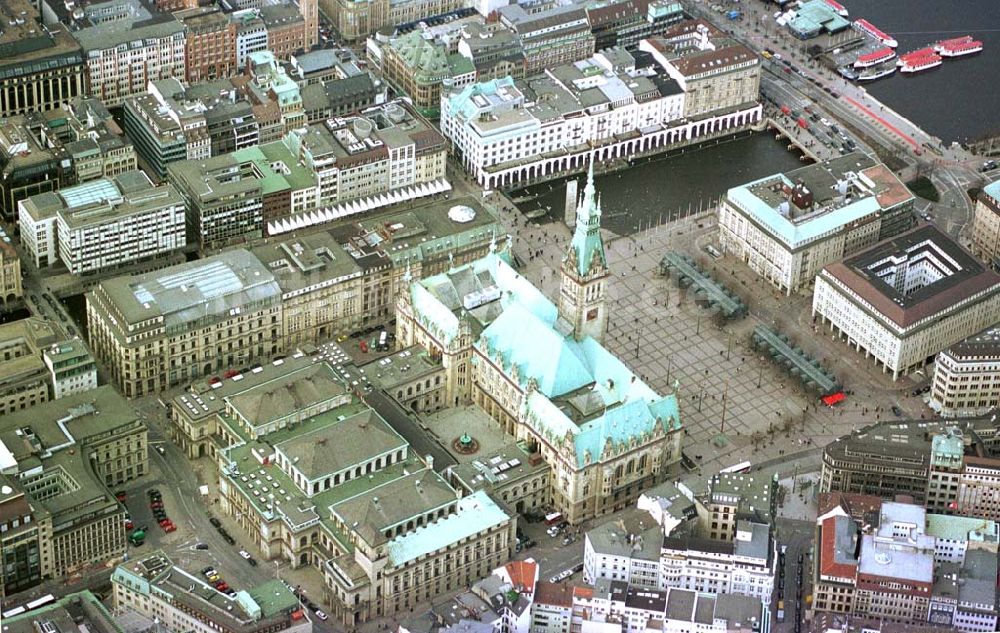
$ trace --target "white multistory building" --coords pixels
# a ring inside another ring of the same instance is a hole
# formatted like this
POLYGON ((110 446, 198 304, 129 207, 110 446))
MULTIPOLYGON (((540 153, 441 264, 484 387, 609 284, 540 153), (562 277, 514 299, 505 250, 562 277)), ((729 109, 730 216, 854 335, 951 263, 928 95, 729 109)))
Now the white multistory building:
POLYGON ((714 595, 732 593, 748 596, 769 604, 773 592, 776 558, 770 526, 740 519, 733 541, 687 537, 663 536, 662 528, 655 524, 644 529, 631 529, 620 523, 611 522, 588 532, 585 539, 584 562, 585 582, 594 583, 599 580, 620 581, 638 587, 663 590, 671 587, 714 595))
POLYGON ((983 415, 1000 406, 1000 327, 991 327, 939 353, 936 358, 934 374, 928 399, 929 406, 944 417, 959 417, 983 415))
POLYGON ((931 225, 923 225, 825 267, 816 278, 813 302, 813 316, 867 357, 872 356, 885 372, 891 372, 894 378, 919 368, 932 361, 938 352, 996 323, 1000 310, 1000 275, 985 267, 957 243, 931 225))
POLYGON ((912 223, 913 195, 889 169, 859 152, 760 179, 730 189, 719 204, 719 238, 723 251, 743 260, 752 271, 788 294, 811 284, 822 267, 856 251, 909 228, 912 223))
POLYGON ((174 77, 182 80, 185 75, 185 28, 183 23, 171 16, 167 19, 156 18, 137 0, 130 0, 128 15, 119 19, 100 22, 73 32, 74 36, 81 44, 86 61, 88 92, 109 107, 121 106, 126 98, 144 93, 149 82, 174 77))
POLYGON ((22 229, 22 243, 37 267, 50 266, 60 259, 71 274, 90 274, 176 252, 185 246, 185 207, 183 199, 171 183, 155 186, 143 172, 135 170, 60 190, 36 195, 19 202, 19 219, 22 229))
POLYGON ((236 65, 238 69, 242 70, 246 64, 247 60, 251 53, 264 51, 268 49, 268 32, 266 26, 260 16, 259 9, 246 9, 237 11, 230 15, 230 19, 236 23, 236 38, 235 42, 236 52, 236 65))
POLYGON ((645 55, 646 65, 637 64, 637 58, 623 49, 607 49, 581 61, 557 65, 519 81, 508 77, 470 85, 459 91, 441 94, 441 129, 465 169, 485 188, 503 187, 584 169, 591 159, 599 161, 628 158, 634 155, 658 152, 701 139, 733 133, 760 120, 758 58, 745 47, 720 38, 717 46, 706 39, 701 46, 668 38, 642 41, 654 55, 645 55), (718 91, 719 97, 711 111, 700 109, 693 115, 685 103, 694 94, 732 84, 739 76, 738 89, 718 91), (704 63, 713 69, 708 75, 697 71, 704 63), (683 87, 684 72, 692 75, 683 87))

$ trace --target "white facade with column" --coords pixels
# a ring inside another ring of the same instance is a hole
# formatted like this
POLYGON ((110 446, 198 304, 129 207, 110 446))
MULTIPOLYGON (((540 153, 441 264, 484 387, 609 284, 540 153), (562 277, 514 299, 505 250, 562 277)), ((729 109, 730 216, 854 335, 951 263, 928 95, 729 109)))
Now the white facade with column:
POLYGON ((657 65, 640 69, 599 53, 587 60, 561 66, 518 82, 509 77, 471 85, 456 93, 442 95, 441 129, 465 169, 485 188, 501 188, 524 182, 582 170, 591 160, 606 161, 661 151, 723 133, 737 131, 761 120, 762 110, 759 103, 749 103, 743 108, 692 120, 684 118, 686 94, 657 65))

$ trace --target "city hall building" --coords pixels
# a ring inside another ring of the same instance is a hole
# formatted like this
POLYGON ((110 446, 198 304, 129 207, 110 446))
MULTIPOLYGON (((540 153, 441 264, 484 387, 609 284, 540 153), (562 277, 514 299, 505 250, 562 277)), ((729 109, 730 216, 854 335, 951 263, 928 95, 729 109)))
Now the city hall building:
POLYGON ((628 507, 644 489, 664 480, 670 468, 679 461, 682 431, 676 394, 658 395, 602 344, 608 318, 607 287, 610 275, 600 234, 601 208, 596 196, 592 167, 577 215, 576 229, 562 265, 562 282, 557 306, 507 263, 508 252, 493 252, 484 258, 417 281, 401 293, 397 311, 397 340, 401 346, 419 345, 441 360, 446 372, 448 405, 472 401, 488 413, 506 433, 534 448, 552 468, 551 495, 554 505, 573 523, 628 507))

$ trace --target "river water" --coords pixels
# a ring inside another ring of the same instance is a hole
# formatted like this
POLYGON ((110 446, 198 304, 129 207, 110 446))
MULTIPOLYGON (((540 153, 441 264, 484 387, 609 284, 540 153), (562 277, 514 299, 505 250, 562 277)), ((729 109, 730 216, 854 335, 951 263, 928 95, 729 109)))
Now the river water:
POLYGON ((962 141, 1000 133, 1000 0, 840 0, 849 11, 851 19, 865 18, 898 40, 900 54, 920 48, 942 39, 970 35, 983 42, 985 48, 981 53, 965 57, 948 59, 936 69, 910 75, 898 73, 864 86, 870 94, 944 142, 962 141))
MULTIPOLYGON (((762 177, 803 165, 798 153, 786 150, 787 143, 777 142, 771 134, 759 133, 681 154, 641 162, 625 170, 595 177, 595 185, 601 196, 603 209, 602 226, 620 235, 630 234, 648 225, 654 225, 678 214, 709 206, 731 187, 762 177)), ((512 195, 514 199, 529 197, 533 199, 518 203, 519 208, 526 212, 548 208, 553 219, 562 219, 565 206, 565 181, 554 181, 533 186, 512 195)), ((579 190, 582 194, 582 176, 579 190)))

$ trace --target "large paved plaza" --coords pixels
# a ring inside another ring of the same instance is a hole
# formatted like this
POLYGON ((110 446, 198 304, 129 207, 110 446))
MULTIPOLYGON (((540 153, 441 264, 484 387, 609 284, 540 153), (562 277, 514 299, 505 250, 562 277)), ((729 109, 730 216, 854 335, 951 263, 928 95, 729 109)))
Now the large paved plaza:
MULTIPOLYGON (((735 261, 709 259, 700 248, 712 241, 717 231, 713 214, 707 212, 625 237, 605 235, 609 264, 614 274, 609 293, 613 302, 607 344, 660 393, 677 388, 681 402, 682 420, 687 432, 685 453, 710 472, 748 459, 756 463, 785 459, 788 455, 812 450, 860 427, 891 415, 888 408, 897 404, 911 417, 919 417, 923 410, 919 400, 906 395, 914 383, 906 381, 893 383, 843 344, 813 332, 808 293, 786 298, 760 283, 735 261), (758 323, 774 325, 831 368, 847 389, 857 394, 836 408, 828 408, 802 389, 798 382, 749 346, 749 334, 758 323), (660 276, 658 264, 666 250, 680 250, 703 259, 704 264, 747 301, 752 315, 723 324, 670 279, 660 276)), ((523 264, 522 271, 550 297, 557 297, 560 261, 571 233, 563 223, 537 224, 525 221, 519 212, 505 211, 503 215, 515 234, 515 251, 523 264)))

